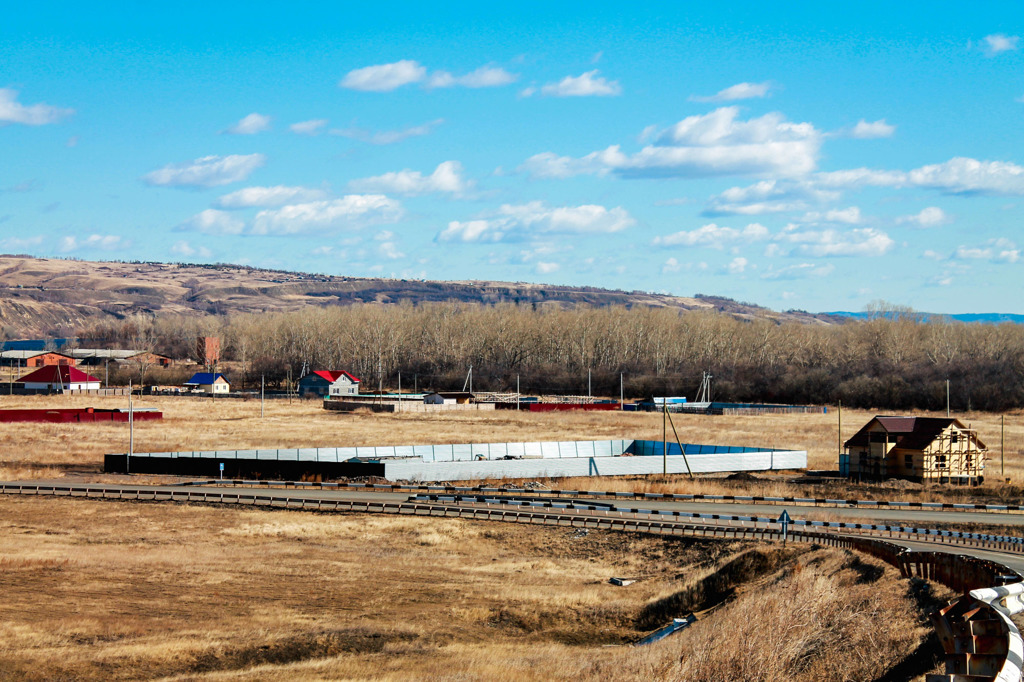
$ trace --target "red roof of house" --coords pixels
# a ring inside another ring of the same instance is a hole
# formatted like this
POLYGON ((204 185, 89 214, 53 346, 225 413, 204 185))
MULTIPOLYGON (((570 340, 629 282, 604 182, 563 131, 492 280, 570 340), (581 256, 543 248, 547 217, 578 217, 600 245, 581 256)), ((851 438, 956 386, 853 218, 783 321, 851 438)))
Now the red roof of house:
POLYGON ((93 382, 99 382, 100 380, 72 366, 66 365, 51 365, 45 366, 18 379, 16 383, 39 383, 62 384, 93 382))
POLYGON ((334 383, 340 376, 347 376, 349 380, 355 383, 359 383, 361 381, 346 371, 322 370, 310 372, 324 379, 330 383, 334 383))

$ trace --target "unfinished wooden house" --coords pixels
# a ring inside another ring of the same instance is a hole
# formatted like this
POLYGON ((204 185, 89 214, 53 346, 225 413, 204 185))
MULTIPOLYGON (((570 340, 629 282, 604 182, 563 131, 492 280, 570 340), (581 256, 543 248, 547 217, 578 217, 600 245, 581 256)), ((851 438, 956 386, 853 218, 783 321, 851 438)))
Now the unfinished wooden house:
POLYGON ((844 452, 840 454, 840 470, 843 475, 859 480, 879 480, 899 478, 922 482, 977 484, 982 482, 987 449, 976 433, 954 418, 911 417, 899 416, 876 416, 844 443, 844 452))

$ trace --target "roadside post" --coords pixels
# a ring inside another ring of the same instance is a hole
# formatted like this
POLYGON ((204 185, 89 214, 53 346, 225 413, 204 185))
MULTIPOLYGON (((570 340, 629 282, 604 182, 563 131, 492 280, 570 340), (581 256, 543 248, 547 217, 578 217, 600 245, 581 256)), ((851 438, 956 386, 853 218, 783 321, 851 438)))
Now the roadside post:
POLYGON ((224 476, 224 464, 225 463, 221 462, 219 464, 220 480, 223 480, 224 476))
POLYGON ((785 546, 787 540, 788 532, 788 526, 791 522, 791 518, 787 510, 784 509, 777 522, 781 524, 783 545, 785 546))

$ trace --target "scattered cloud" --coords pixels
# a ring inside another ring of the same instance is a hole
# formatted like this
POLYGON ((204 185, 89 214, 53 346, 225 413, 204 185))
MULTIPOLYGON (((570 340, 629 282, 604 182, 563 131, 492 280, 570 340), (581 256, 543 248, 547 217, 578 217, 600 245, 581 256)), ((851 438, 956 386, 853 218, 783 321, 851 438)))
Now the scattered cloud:
POLYGON ((389 193, 405 195, 419 195, 431 193, 447 193, 460 197, 472 185, 461 177, 462 167, 458 161, 444 161, 430 175, 424 176, 421 172, 408 169, 396 172, 391 172, 378 176, 354 180, 349 183, 349 188, 354 191, 368 193, 389 193))
POLYGON ((328 123, 328 119, 314 119, 295 123, 290 125, 289 128, 293 133, 308 136, 314 136, 319 134, 328 123))
POLYGON ((291 203, 311 201, 325 198, 327 194, 324 190, 309 188, 278 185, 270 187, 248 187, 220 197, 216 202, 217 207, 228 209, 237 209, 255 207, 274 207, 291 203))
POLYGON ((695 102, 710 102, 715 103, 733 101, 756 98, 764 98, 770 94, 772 87, 772 83, 768 81, 760 83, 752 83, 744 82, 726 88, 711 96, 692 96, 688 99, 695 102))
POLYGON ((392 63, 365 67, 351 71, 339 82, 339 86, 344 88, 362 91, 379 92, 389 92, 406 85, 423 81, 427 74, 427 69, 414 60, 403 60, 392 63))
POLYGON ((188 258, 197 256, 203 259, 208 259, 212 257, 212 253, 207 247, 201 246, 193 246, 187 241, 183 240, 179 240, 172 245, 170 251, 174 254, 188 258))
POLYGON ((839 199, 840 192, 816 188, 813 183, 806 181, 778 180, 765 180, 746 187, 733 187, 711 197, 702 213, 709 216, 726 215, 756 215, 806 210, 811 203, 822 203, 839 199))
POLYGON ((545 275, 557 272, 560 268, 560 264, 553 262, 537 262, 535 268, 536 274, 545 275))
POLYGON ((467 74, 460 76, 455 76, 446 71, 436 71, 431 74, 426 85, 431 88, 448 88, 458 86, 474 88, 496 87, 510 84, 518 80, 518 75, 509 72, 499 67, 483 66, 467 74))
POLYGON ((926 207, 916 214, 901 217, 896 220, 897 224, 909 224, 923 228, 935 227, 950 222, 950 217, 940 207, 926 207))
POLYGON ((336 199, 286 205, 279 208, 262 210, 255 216, 250 233, 263 235, 268 234, 284 235, 314 233, 363 227, 372 224, 395 222, 402 217, 403 211, 400 203, 383 195, 349 195, 336 199))
POLYGON ((486 65, 463 75, 457 76, 447 71, 439 70, 428 74, 427 68, 413 60, 402 60, 394 63, 370 66, 350 71, 339 83, 340 87, 362 91, 381 92, 389 92, 406 85, 421 83, 428 89, 459 87, 473 88, 474 89, 507 85, 516 81, 519 76, 499 67, 486 65))
POLYGON ((987 56, 992 57, 1004 52, 1013 51, 1018 50, 1019 36, 1010 36, 1000 33, 986 36, 981 40, 981 49, 987 56))
POLYGON ((569 206, 552 208, 541 202, 537 201, 519 205, 503 204, 494 215, 468 221, 453 221, 436 237, 440 241, 473 242, 498 242, 517 241, 553 234, 602 234, 618 232, 633 226, 635 221, 624 208, 618 207, 609 209, 598 205, 569 206))
POLYGON ((662 274, 665 274, 679 272, 683 267, 675 257, 669 257, 665 262, 661 270, 662 274))
POLYGON ((890 137, 894 134, 896 127, 887 123, 884 118, 873 122, 869 122, 862 119, 851 129, 849 135, 854 138, 859 139, 873 139, 890 137))
POLYGON ((823 223, 827 223, 860 224, 863 220, 859 207, 853 206, 844 209, 834 209, 823 212, 814 212, 806 214, 803 218, 803 222, 823 223))
POLYGON ((888 252, 896 244, 885 232, 871 228, 861 228, 844 231, 833 229, 815 230, 792 224, 784 228, 776 239, 784 243, 793 244, 797 254, 815 257, 880 256, 888 252))
POLYGON ((380 256, 389 260, 396 260, 405 258, 406 254, 398 250, 397 242, 392 241, 383 241, 378 244, 377 252, 380 256))
POLYGON ((443 123, 444 119, 437 119, 427 123, 399 130, 389 131, 372 131, 355 127, 344 129, 333 129, 328 132, 332 135, 344 137, 376 145, 385 145, 397 143, 409 138, 427 135, 436 127, 443 123))
POLYGON ((143 176, 143 181, 150 185, 159 186, 205 188, 219 186, 245 180, 255 170, 265 164, 265 156, 261 154, 250 154, 252 155, 208 156, 199 158, 189 162, 168 165, 143 176))
POLYGON ((762 279, 779 280, 790 280, 826 277, 835 270, 835 266, 831 264, 819 265, 808 263, 801 263, 777 269, 772 269, 761 275, 762 279))
POLYGON ((618 144, 580 158, 563 157, 547 152, 532 156, 520 166, 520 170, 541 178, 563 178, 575 175, 616 173, 626 177, 699 177, 736 174, 798 176, 814 171, 823 135, 809 123, 788 123, 780 113, 771 113, 748 121, 738 120, 738 107, 723 107, 704 115, 688 117, 661 132, 656 141, 632 155, 624 154, 618 144))
POLYGON ((726 267, 726 271, 731 274, 741 274, 746 271, 749 265, 749 261, 743 257, 735 257, 726 267))
POLYGON ((937 189, 950 194, 1024 194, 1024 167, 1010 162, 990 161, 980 161, 970 158, 956 157, 944 163, 925 166, 911 171, 908 175, 909 183, 915 186, 937 189))
POLYGON ((18 124, 34 126, 52 124, 74 114, 74 110, 69 108, 62 108, 40 103, 25 106, 17 101, 18 91, 6 88, 0 88, 0 127, 10 124, 18 124))
POLYGON ((271 126, 271 117, 257 113, 251 113, 225 130, 224 132, 228 134, 250 135, 269 130, 271 126))
POLYGON ((724 227, 711 223, 690 231, 682 231, 668 235, 655 237, 652 243, 658 246, 673 246, 706 247, 718 249, 723 249, 740 244, 744 244, 767 239, 770 235, 769 230, 763 225, 756 223, 749 224, 741 230, 729 227, 724 227))
POLYGON ((176 230, 187 231, 196 231, 208 234, 236 235, 243 234, 246 222, 229 213, 214 209, 206 209, 177 226, 176 230))
POLYGON ((973 247, 961 246, 956 249, 953 258, 959 260, 983 260, 995 263, 1004 263, 1013 264, 1021 261, 1021 250, 1015 242, 1006 238, 998 238, 987 241, 983 247, 973 247))
MULTIPOLYGON (((556 83, 550 83, 541 87, 539 91, 543 96, 564 97, 615 96, 622 94, 622 88, 618 81, 610 81, 599 75, 600 71, 595 69, 584 73, 577 77, 568 76, 556 83)), ((526 96, 532 95, 535 90, 531 87, 521 93, 526 96)))
MULTIPOLYGON (((23 250, 31 250, 42 246, 44 242, 44 238, 41 234, 30 237, 9 237, 0 239, 0 248, 6 253, 17 253, 23 250)), ((7 222, 4 220, 10 216, 0 216, 0 223, 7 222)))
POLYGON ((119 235, 105 235, 93 234, 83 238, 73 236, 66 236, 61 238, 58 243, 58 251, 65 253, 86 250, 115 250, 128 247, 132 242, 119 235))

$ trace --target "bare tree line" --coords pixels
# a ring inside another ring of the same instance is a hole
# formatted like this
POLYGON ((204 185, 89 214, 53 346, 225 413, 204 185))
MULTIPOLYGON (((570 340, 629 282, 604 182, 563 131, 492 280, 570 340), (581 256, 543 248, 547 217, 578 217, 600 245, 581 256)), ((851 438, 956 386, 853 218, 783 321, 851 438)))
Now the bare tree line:
POLYGON ((189 357, 197 336, 220 336, 241 380, 251 386, 264 376, 273 383, 315 369, 346 369, 362 379, 365 387, 395 386, 399 371, 408 387, 414 374, 420 388, 459 389, 471 364, 476 390, 513 391, 519 376, 523 392, 585 393, 590 371, 594 395, 618 395, 621 373, 628 398, 670 394, 693 396, 703 370, 713 373, 716 400, 846 404, 865 408, 944 408, 946 379, 950 380, 953 409, 1003 409, 1024 406, 1024 326, 968 324, 942 319, 922 320, 905 310, 881 308, 869 320, 836 325, 746 321, 715 312, 689 312, 666 308, 580 307, 565 309, 500 304, 491 306, 451 302, 419 305, 361 305, 312 308, 290 313, 154 318, 139 316, 86 331, 83 339, 113 339, 177 357, 189 357))

